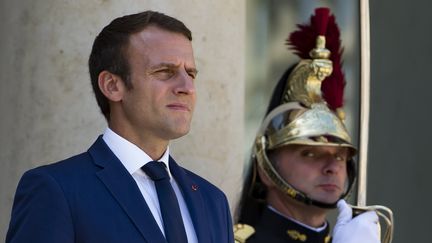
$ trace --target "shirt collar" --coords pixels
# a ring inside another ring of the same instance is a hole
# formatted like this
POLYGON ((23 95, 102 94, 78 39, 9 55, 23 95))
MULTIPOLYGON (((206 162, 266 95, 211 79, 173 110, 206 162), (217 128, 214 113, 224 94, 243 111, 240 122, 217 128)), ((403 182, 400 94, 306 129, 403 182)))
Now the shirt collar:
POLYGON ((283 214, 273 207, 269 205, 266 206, 269 208, 269 209, 283 217, 288 219, 295 223, 296 223, 304 227, 316 232, 321 232, 326 229, 327 225, 327 222, 325 222, 323 226, 319 227, 313 227, 305 224, 292 218, 287 216, 283 214))
MULTIPOLYGON (((153 161, 149 155, 134 144, 119 135, 112 130, 108 126, 103 134, 103 139, 110 149, 114 154, 121 162, 130 174, 137 173, 143 174, 147 176, 140 168, 150 161, 153 161)), ((168 145, 166 150, 162 156, 158 161, 165 163, 167 169, 169 166, 169 149, 168 145)), ((168 168, 168 173, 171 179, 171 174, 168 168)))

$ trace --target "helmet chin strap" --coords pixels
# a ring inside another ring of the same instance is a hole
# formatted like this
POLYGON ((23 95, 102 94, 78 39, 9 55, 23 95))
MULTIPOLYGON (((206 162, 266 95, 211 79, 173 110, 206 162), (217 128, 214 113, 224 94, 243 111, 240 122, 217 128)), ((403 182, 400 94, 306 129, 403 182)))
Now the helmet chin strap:
MULTIPOLYGON (((334 203, 327 203, 312 199, 308 197, 303 193, 299 191, 295 190, 297 191, 297 195, 294 197, 293 197, 294 199, 303 203, 307 205, 310 205, 315 206, 321 208, 328 209, 332 209, 336 208, 337 202, 337 201, 334 203)), ((344 198, 345 196, 345 194, 344 194, 337 200, 344 198)), ((286 195, 290 196, 289 194, 286 195)))
POLYGON ((349 183, 348 187, 346 191, 336 202, 332 203, 327 203, 312 199, 305 194, 299 191, 292 186, 282 178, 273 166, 267 156, 265 148, 265 141, 261 142, 257 141, 256 153, 256 158, 259 166, 264 172, 267 176, 274 184, 280 190, 285 194, 294 199, 307 205, 311 205, 322 208, 328 209, 332 209, 336 208, 337 201, 346 197, 349 193, 353 184, 354 184, 355 172, 354 162, 352 159, 347 162, 348 177, 349 183))

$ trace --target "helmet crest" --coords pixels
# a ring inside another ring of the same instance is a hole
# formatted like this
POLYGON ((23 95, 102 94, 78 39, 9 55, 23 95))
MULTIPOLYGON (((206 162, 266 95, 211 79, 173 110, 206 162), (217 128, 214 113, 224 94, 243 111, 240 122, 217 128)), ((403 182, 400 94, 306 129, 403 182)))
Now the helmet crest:
POLYGON ((344 75, 342 71, 342 60, 343 48, 341 47, 340 32, 339 28, 335 20, 335 16, 330 14, 330 10, 327 8, 317 8, 314 15, 310 18, 310 24, 297 24, 298 30, 294 32, 292 32, 286 42, 290 49, 301 58, 304 59, 314 58, 311 54, 312 50, 316 50, 317 42, 318 38, 324 38, 324 45, 320 48, 325 48, 331 53, 329 58, 332 62, 332 73, 323 80, 321 86, 322 95, 328 106, 332 110, 338 113, 340 118, 344 120, 344 116, 342 113, 344 90, 346 84, 344 75))

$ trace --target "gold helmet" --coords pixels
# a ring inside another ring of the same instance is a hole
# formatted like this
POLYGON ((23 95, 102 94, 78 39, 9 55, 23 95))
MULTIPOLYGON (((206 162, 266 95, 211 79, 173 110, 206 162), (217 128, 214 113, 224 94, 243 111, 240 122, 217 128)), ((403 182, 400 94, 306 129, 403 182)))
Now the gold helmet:
POLYGON ((339 31, 334 17, 327 8, 317 8, 309 25, 298 25, 299 29, 292 33, 288 39, 288 44, 302 59, 297 65, 287 70, 275 89, 266 116, 256 137, 253 155, 258 165, 277 186, 288 195, 305 203, 327 208, 335 207, 336 202, 332 204, 315 201, 293 187, 281 177, 268 157, 266 152, 288 145, 332 146, 347 147, 351 153, 347 168, 348 178, 348 185, 342 198, 349 192, 355 178, 355 164, 352 158, 357 151, 352 142, 344 123, 343 100, 343 92, 345 81, 341 66, 341 55, 342 51, 340 46, 339 31))

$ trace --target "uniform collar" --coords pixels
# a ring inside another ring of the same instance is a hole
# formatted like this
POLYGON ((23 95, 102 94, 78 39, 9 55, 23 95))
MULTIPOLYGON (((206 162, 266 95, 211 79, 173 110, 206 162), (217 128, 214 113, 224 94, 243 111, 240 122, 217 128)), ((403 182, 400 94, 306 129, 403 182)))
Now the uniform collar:
POLYGON ((276 209, 273 207, 269 205, 266 206, 272 211, 278 214, 282 217, 286 218, 291 221, 295 223, 300 225, 301 226, 316 232, 321 232, 327 228, 327 222, 324 222, 324 225, 320 227, 313 227, 305 224, 301 222, 290 217, 284 215, 276 209))
POLYGON ((296 222, 289 218, 285 217, 278 213, 266 207, 263 211, 261 217, 256 226, 254 226, 257 231, 262 231, 261 234, 272 235, 276 238, 281 239, 286 239, 283 241, 290 242, 317 243, 326 243, 330 242, 331 238, 329 234, 329 226, 328 222, 323 229, 318 232, 296 222))

